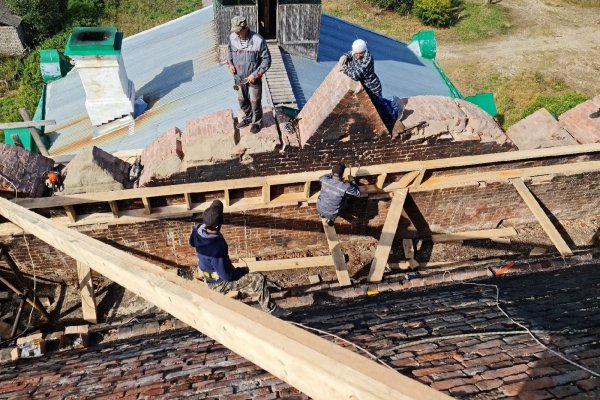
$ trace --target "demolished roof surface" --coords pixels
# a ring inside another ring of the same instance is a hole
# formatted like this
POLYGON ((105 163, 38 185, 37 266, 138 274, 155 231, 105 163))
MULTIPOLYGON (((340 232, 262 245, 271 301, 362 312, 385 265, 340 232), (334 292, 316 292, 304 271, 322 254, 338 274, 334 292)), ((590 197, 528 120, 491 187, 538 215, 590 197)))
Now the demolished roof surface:
MULTIPOLYGON (((411 289, 366 296, 356 287, 313 297, 318 303, 291 316, 292 321, 337 335, 365 349, 402 374, 461 399, 546 398, 598 398, 600 394, 600 379, 558 357, 539 344, 519 326, 496 308, 496 288, 490 285, 474 286, 456 282, 440 287, 411 289), (358 290, 361 294, 357 298, 344 299, 358 290)), ((121 341, 104 343, 86 350, 55 352, 42 359, 22 360, 4 365, 0 381, 0 397, 32 396, 133 396, 161 398, 180 398, 186 396, 197 398, 307 398, 292 387, 196 331, 186 329, 121 341)), ((598 291, 600 287, 600 271, 598 264, 556 269, 534 264, 535 273, 515 275, 479 282, 498 285, 501 307, 515 320, 528 326, 544 344, 594 371, 600 370, 599 344, 600 326, 598 291)), ((349 343, 337 341, 341 345, 353 348, 349 343)))
POLYGON ((18 195, 26 197, 37 197, 43 194, 45 186, 43 175, 52 168, 54 164, 53 160, 38 154, 30 152, 20 147, 13 146, 0 143, 0 190, 6 190, 12 192, 16 189, 18 195))
POLYGON ((431 60, 424 59, 411 51, 405 43, 399 41, 329 15, 322 14, 319 44, 319 49, 317 61, 294 55, 284 54, 284 62, 290 76, 293 89, 297 102, 301 108, 305 104, 338 61, 341 55, 351 50, 352 41, 357 37, 366 40, 369 50, 375 59, 375 71, 382 83, 384 98, 395 96, 402 98, 419 95, 436 95, 451 96, 448 88, 431 60))

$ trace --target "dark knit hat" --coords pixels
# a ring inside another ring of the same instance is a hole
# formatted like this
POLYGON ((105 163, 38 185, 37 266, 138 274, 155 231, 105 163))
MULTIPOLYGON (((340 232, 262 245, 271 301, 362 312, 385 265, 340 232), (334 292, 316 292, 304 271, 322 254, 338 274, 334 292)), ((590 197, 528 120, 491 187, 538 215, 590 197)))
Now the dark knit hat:
POLYGON ((336 163, 332 168, 332 173, 341 177, 343 174, 345 170, 345 165, 341 163, 336 163))
POLYGON ((210 206, 204 211, 203 216, 203 221, 205 225, 209 228, 214 228, 214 230, 219 230, 223 222, 223 203, 219 200, 214 200, 210 206))

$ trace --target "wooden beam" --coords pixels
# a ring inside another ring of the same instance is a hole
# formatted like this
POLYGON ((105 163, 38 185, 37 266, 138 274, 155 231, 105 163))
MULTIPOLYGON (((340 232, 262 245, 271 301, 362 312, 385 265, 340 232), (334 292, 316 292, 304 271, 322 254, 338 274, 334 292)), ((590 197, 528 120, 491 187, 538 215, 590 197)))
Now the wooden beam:
POLYGON ((517 231, 512 227, 506 228, 469 231, 455 233, 439 234, 434 234, 430 237, 434 243, 438 243, 456 241, 499 238, 517 235, 517 231))
POLYGON ((23 122, 4 123, 0 123, 0 130, 10 129, 25 128, 41 126, 57 125, 55 120, 46 120, 30 121, 28 120, 23 122))
POLYGON ((403 239, 402 242, 405 258, 409 259, 413 259, 415 255, 414 247, 412 239, 403 239))
MULTIPOLYGON (((166 196, 188 193, 200 193, 224 190, 224 188, 235 189, 261 187, 265 184, 274 185, 303 183, 308 180, 315 181, 324 174, 331 171, 326 170, 273 176, 247 178, 210 182, 204 182, 104 192, 86 193, 45 198, 33 198, 17 199, 16 202, 27 208, 45 208, 94 202, 124 200, 145 197, 153 197, 166 196)), ((593 153, 600 152, 600 143, 566 146, 541 149, 500 153, 476 156, 459 157, 425 161, 415 161, 362 167, 356 176, 368 176, 404 172, 418 173, 421 169, 447 168, 474 165, 482 165, 500 162, 523 160, 565 155, 593 153)), ((531 176, 558 173, 570 173, 578 168, 582 172, 586 172, 600 170, 599 162, 584 162, 542 167, 508 170, 516 172, 509 176, 503 176, 504 181, 513 177, 524 176, 531 176)), ((430 190, 436 178, 430 177, 413 191, 430 190)), ((467 182, 480 181, 485 181, 486 176, 479 174, 468 174, 467 182)), ((396 182, 384 187, 385 191, 392 192, 403 187, 396 182)), ((495 171, 489 178, 493 180, 499 180, 499 175, 505 171, 495 171)), ((438 178, 444 180, 456 178, 456 176, 438 178)), ((466 176, 462 175, 464 182, 466 176)))
POLYGON ((114 218, 116 219, 120 218, 118 205, 116 201, 108 201, 109 205, 114 218))
POLYGON ((193 204, 192 200, 191 195, 190 193, 184 193, 184 197, 186 206, 188 210, 191 210, 193 208, 193 204))
POLYGON ((387 173, 383 173, 385 174, 378 175, 377 178, 375 186, 379 189, 383 189, 384 184, 387 177, 387 173))
POLYGON ((75 210, 73 206, 69 205, 65 205, 64 208, 67 215, 71 223, 75 223, 77 220, 77 215, 75 210))
POLYGON ((410 171, 403 176, 396 182, 394 182, 390 184, 385 187, 384 188, 385 191, 390 191, 404 188, 409 186, 414 180, 414 179, 418 177, 420 173, 420 171, 410 171))
POLYGON ((423 170, 418 171, 418 175, 415 178, 411 185, 412 188, 416 188, 420 186, 424 178, 426 171, 426 169, 421 169, 423 170))
POLYGON ((152 209, 149 198, 147 197, 142 197, 142 201, 144 208, 144 214, 148 215, 152 214, 152 209))
POLYGON ((217 341, 239 355, 314 398, 328 400, 346 399, 383 400, 404 400, 413 399, 444 400, 450 397, 353 352, 236 300, 229 299, 221 294, 206 287, 171 274, 166 278, 161 268, 133 255, 117 249, 85 235, 54 223, 5 199, 0 198, 0 214, 33 235, 80 262, 93 265, 96 271, 217 341))
POLYGON ((336 271, 336 273, 340 286, 347 286, 351 285, 350 278, 348 272, 344 253, 342 252, 335 228, 327 224, 325 218, 322 218, 321 220, 334 264, 336 271))
POLYGON ((304 183, 304 191, 303 191, 305 199, 308 201, 310 199, 311 193, 311 181, 308 181, 304 183))
POLYGON ((268 184, 266 184, 262 186, 262 201, 264 204, 268 204, 271 200, 271 196, 270 187, 268 184))
POLYGON ((511 182, 517 191, 538 221, 557 249, 563 257, 568 257, 574 255, 556 228, 552 223, 536 199, 520 177, 516 179, 512 179, 511 182))
POLYGON ((77 272, 78 276, 82 307, 83 319, 90 323, 97 324, 96 303, 90 266, 77 260, 77 272))
POLYGON ((224 197, 223 204, 224 202, 224 207, 229 207, 231 206, 230 191, 228 188, 225 188, 224 191, 224 197))
MULTIPOLYGON (((29 130, 32 137, 41 154, 44 156, 49 157, 49 154, 46 147, 41 138, 36 128, 34 127, 29 127, 29 130)), ((21 116, 25 122, 31 121, 30 117, 25 108, 19 108, 19 112, 21 116)))
POLYGON ((385 268, 386 267, 393 240, 395 236, 402 212, 405 200, 409 190, 405 188, 394 192, 394 196, 392 199, 388 212, 375 253, 371 266, 368 278, 369 282, 381 282, 385 268))
POLYGON ((330 267, 335 265, 333 258, 330 254, 326 256, 320 256, 300 258, 258 261, 245 259, 243 260, 232 264, 237 267, 242 267, 247 266, 251 272, 258 272, 284 270, 302 268, 330 267))

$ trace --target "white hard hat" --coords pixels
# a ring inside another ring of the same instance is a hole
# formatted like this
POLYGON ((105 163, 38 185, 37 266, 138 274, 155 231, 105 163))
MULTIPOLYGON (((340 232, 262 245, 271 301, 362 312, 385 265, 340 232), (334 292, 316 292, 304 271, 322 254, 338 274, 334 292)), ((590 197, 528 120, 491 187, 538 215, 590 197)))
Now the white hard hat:
POLYGON ((354 41, 352 45, 352 53, 362 53, 366 51, 367 49, 367 44, 364 40, 360 39, 358 39, 354 41))

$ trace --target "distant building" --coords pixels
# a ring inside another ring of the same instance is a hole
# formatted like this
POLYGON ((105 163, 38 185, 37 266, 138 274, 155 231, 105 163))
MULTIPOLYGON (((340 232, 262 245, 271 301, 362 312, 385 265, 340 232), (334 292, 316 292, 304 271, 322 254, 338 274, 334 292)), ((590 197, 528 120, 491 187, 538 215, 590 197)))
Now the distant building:
POLYGON ((25 50, 25 40, 21 18, 12 14, 2 0, 0 0, 0 54, 7 55, 21 55, 25 50))

